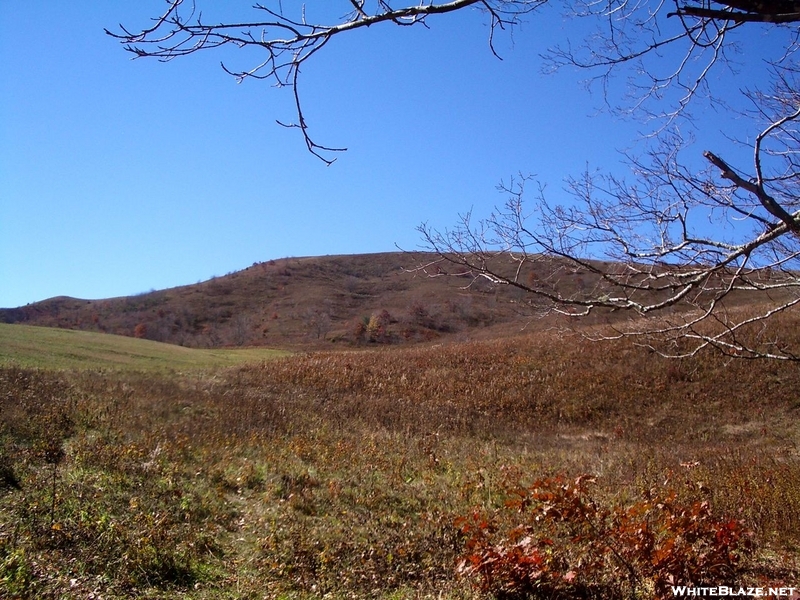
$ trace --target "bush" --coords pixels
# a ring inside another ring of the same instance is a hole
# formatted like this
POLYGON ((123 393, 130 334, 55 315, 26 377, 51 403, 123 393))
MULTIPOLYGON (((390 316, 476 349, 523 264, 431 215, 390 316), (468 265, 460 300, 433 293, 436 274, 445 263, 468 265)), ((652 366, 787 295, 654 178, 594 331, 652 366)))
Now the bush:
POLYGON ((530 486, 510 490, 504 507, 489 517, 477 513, 458 519, 456 524, 466 538, 466 554, 459 560, 458 573, 475 578, 478 588, 500 599, 533 598, 618 598, 643 596, 661 598, 673 597, 671 586, 733 585, 754 545, 739 521, 714 517, 707 500, 682 501, 675 491, 648 490, 642 499, 626 506, 604 507, 590 497, 587 486, 595 480, 584 476, 571 481, 563 477, 540 479, 530 486), (521 522, 501 535, 499 522, 510 513, 521 515, 521 522))
POLYGON ((391 334, 388 328, 393 319, 386 309, 372 314, 366 326, 366 331, 369 341, 380 343, 387 343, 391 341, 391 334))

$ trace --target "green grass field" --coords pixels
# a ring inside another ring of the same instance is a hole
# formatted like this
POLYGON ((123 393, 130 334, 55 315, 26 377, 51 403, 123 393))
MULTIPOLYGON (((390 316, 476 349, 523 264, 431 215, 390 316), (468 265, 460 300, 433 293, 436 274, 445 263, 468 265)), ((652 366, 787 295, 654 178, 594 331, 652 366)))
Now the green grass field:
POLYGON ((132 370, 175 370, 202 369, 241 364, 287 355, 285 351, 260 348, 242 349, 216 349, 212 350, 188 348, 146 340, 99 333, 11 324, 0 324, 0 365, 14 365, 20 367, 54 369, 91 369, 108 368, 132 370))

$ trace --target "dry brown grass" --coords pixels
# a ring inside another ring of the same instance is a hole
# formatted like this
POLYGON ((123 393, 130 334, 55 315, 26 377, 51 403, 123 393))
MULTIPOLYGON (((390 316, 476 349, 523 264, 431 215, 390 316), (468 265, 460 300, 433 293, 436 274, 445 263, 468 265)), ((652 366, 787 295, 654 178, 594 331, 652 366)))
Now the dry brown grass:
POLYGON ((456 578, 454 569, 464 545, 454 521, 474 510, 501 510, 510 488, 547 475, 589 473, 597 478, 596 497, 618 502, 638 498, 645 489, 677 488, 684 497, 708 500, 716 512, 740 518, 759 542, 759 553, 746 576, 750 581, 780 580, 790 585, 798 582, 797 558, 800 545, 800 504, 797 419, 800 372, 795 365, 760 362, 732 362, 712 353, 675 363, 623 341, 591 344, 578 337, 545 332, 523 338, 433 346, 311 353, 206 375, 59 374, 13 369, 0 371, 0 412, 3 459, 23 489, 0 491, 0 591, 11 597, 84 597, 95 589, 105 598, 180 595, 196 598, 328 597, 475 597, 470 581, 456 578), (64 457, 55 466, 36 448, 63 447, 64 457))

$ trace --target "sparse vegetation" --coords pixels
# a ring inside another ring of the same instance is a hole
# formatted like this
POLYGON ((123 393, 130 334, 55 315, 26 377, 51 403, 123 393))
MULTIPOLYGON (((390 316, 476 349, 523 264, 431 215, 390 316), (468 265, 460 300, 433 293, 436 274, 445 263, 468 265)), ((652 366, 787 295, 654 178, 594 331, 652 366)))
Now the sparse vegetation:
MULTIPOLYGON (((363 350, 310 353, 212 371, 118 370, 49 371, 8 365, 0 369, 0 473, 9 484, 0 485, 0 595, 15 598, 86 597, 93 592, 105 598, 160 597, 229 598, 457 598, 512 597, 522 589, 553 592, 541 597, 603 597, 628 589, 635 570, 640 598, 659 592, 669 574, 688 570, 698 577, 680 580, 753 585, 797 583, 800 524, 797 401, 800 373, 790 364, 729 362, 712 352, 676 363, 625 342, 590 343, 579 337, 543 331, 512 339, 427 346, 371 346, 363 350), (547 543, 549 578, 535 575, 526 561, 547 543), (504 557, 489 586, 485 575, 490 551, 504 557), (647 552, 663 552, 664 568, 646 567, 647 552), (733 557, 725 564, 693 550, 701 547, 733 557), (464 525, 480 521, 482 538, 464 525), (691 532, 697 545, 679 544, 691 532)), ((784 331, 795 336, 797 321, 785 316, 784 331)))
POLYGON ((263 346, 331 348, 336 345, 358 345, 365 342, 402 343, 425 341, 449 335, 483 335, 487 326, 494 325, 518 331, 530 318, 517 301, 497 303, 486 287, 476 284, 469 289, 460 289, 470 281, 462 279, 430 278, 409 272, 421 259, 416 255, 399 253, 283 259, 254 264, 247 269, 193 285, 145 293, 133 297, 91 301, 60 297, 13 309, 0 309, 0 322, 109 333, 198 348, 263 346), (384 311, 390 315, 391 324, 375 322, 373 332, 359 331, 357 323, 366 317, 365 329, 374 314, 377 320, 384 311))

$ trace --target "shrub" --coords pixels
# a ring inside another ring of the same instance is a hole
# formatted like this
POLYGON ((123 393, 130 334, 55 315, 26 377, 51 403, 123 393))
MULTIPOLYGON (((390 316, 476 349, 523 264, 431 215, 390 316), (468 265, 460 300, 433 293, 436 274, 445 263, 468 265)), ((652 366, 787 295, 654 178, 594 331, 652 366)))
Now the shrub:
POLYGON ((356 343, 364 341, 366 335, 367 329, 367 325, 370 320, 365 318, 363 319, 358 319, 352 327, 352 335, 356 343))
POLYGON ((381 343, 389 342, 391 337, 388 327, 392 320, 391 316, 386 309, 372 314, 366 326, 366 332, 370 341, 381 343))
POLYGON ((619 598, 645 595, 658 598, 672 597, 671 586, 689 586, 729 584, 741 573, 744 560, 753 549, 751 540, 739 521, 714 517, 707 500, 682 501, 674 490, 648 490, 642 499, 626 506, 602 506, 589 495, 587 486, 595 480, 584 476, 571 481, 563 477, 540 479, 530 486, 510 490, 504 507, 488 518, 477 512, 456 522, 466 540, 466 553, 459 561, 458 572, 475 578, 478 588, 501 599, 532 598, 619 598), (521 515, 521 521, 501 535, 500 521, 510 513, 521 515))

